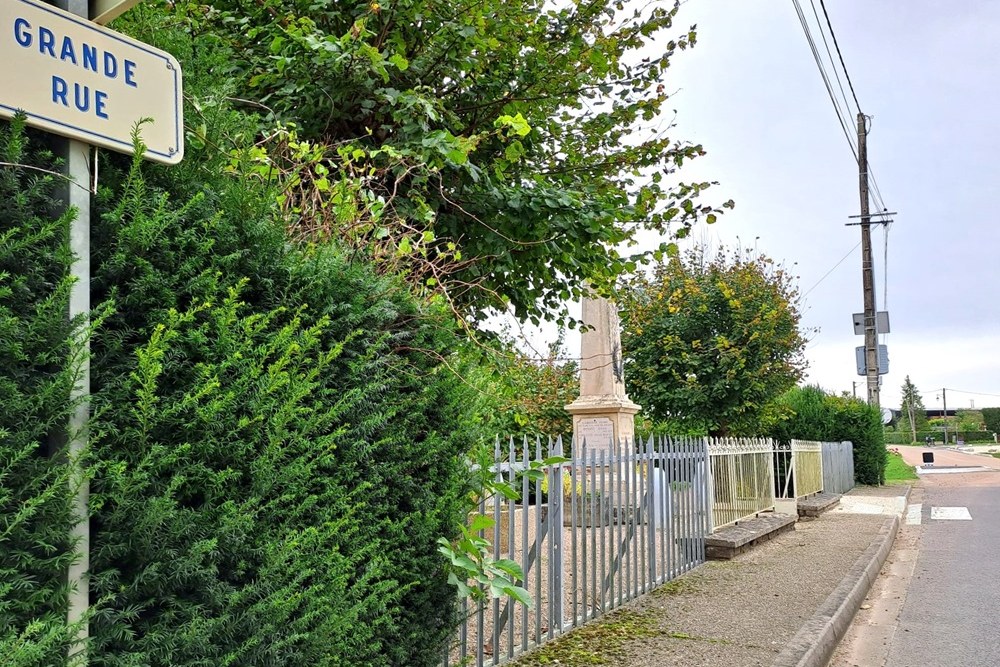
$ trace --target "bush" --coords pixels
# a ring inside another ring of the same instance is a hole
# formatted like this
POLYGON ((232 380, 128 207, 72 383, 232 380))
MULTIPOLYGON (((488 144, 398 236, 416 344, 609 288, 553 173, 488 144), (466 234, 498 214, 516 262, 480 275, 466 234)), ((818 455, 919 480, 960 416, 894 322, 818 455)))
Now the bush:
POLYGON ((5 665, 26 666, 61 664, 70 634, 66 626, 65 576, 72 557, 69 535, 71 497, 65 460, 50 455, 50 449, 59 447, 71 410, 68 394, 75 378, 69 362, 72 327, 67 317, 71 281, 69 269, 72 259, 68 243, 71 214, 55 217, 45 212, 55 210, 55 179, 38 171, 11 166, 27 163, 49 169, 55 168, 53 155, 36 143, 29 145, 21 119, 12 124, 0 123, 0 160, 8 164, 0 167, 0 457, 0 651, 5 665))
POLYGON ((981 411, 986 430, 995 433, 1000 433, 1000 408, 994 408, 982 408, 981 411))
POLYGON ((858 399, 829 395, 817 386, 795 387, 779 398, 779 412, 781 416, 770 432, 770 436, 785 442, 793 438, 824 441, 852 441, 855 469, 855 479, 856 483, 877 485, 884 483, 887 462, 884 431, 882 425, 880 411, 858 399))

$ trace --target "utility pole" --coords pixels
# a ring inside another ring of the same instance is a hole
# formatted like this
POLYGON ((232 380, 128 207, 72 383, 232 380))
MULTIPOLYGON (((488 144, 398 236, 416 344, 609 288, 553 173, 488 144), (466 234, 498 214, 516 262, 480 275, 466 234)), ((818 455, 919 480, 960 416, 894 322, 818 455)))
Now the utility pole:
POLYGON ((853 398, 857 398, 856 387, 857 389, 857 383, 856 381, 852 381, 852 396, 853 398))
POLYGON ((863 290, 864 294, 864 323, 865 359, 867 386, 867 400, 870 406, 880 407, 878 353, 876 323, 876 311, 870 224, 871 226, 868 181, 868 166, 866 140, 867 129, 865 115, 859 111, 857 118, 859 178, 861 214, 863 290))
POLYGON ((947 419, 948 417, 947 412, 946 389, 942 387, 942 394, 944 418, 943 425, 944 423, 944 443, 946 447, 949 444, 948 435, 947 419))

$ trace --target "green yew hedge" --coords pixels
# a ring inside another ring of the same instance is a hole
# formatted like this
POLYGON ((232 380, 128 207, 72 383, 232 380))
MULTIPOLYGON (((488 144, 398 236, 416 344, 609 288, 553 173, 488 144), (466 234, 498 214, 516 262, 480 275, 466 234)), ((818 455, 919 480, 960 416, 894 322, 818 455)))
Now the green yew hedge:
POLYGON ((885 483, 885 468, 887 464, 887 453, 880 411, 858 399, 828 394, 817 386, 794 387, 778 399, 779 418, 772 427, 769 435, 780 440, 801 439, 823 441, 852 441, 855 472, 855 481, 860 484, 877 485, 885 483))
MULTIPOLYGON (((391 278, 376 277, 360 258, 343 256, 335 246, 295 248, 272 217, 266 188, 204 171, 201 181, 190 176, 204 165, 166 171, 107 156, 102 167, 102 189, 93 206, 92 300, 106 315, 92 337, 91 568, 91 666, 437 665, 454 624, 455 590, 449 583, 435 540, 452 534, 464 513, 468 481, 463 460, 471 444, 459 418, 465 387, 443 363, 456 343, 447 319, 419 304, 391 278)), ((26 170, 0 170, 0 197, 18 204, 0 211, 0 397, 5 407, 0 421, 0 653, 17 665, 63 665, 66 644, 64 575, 71 550, 67 541, 69 488, 63 463, 48 456, 48 446, 65 422, 70 381, 65 310, 69 257, 65 242, 68 219, 47 217, 53 181, 26 170)), ((23 133, 0 125, 5 161, 39 163, 45 152, 23 153, 23 133)))

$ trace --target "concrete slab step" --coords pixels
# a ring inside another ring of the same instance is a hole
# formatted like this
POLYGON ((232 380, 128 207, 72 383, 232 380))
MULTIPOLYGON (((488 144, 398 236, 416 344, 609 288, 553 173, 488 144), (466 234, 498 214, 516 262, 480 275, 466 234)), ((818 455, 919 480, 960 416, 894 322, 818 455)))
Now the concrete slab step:
POLYGON ((797 500, 797 509, 799 517, 813 518, 817 517, 823 512, 835 506, 840 502, 841 494, 825 493, 820 493, 804 498, 797 500))
POLYGON ((757 516, 720 529, 716 531, 706 539, 706 557, 711 560, 727 560, 750 549, 755 545, 765 542, 780 534, 794 529, 797 516, 788 514, 766 513, 757 516))

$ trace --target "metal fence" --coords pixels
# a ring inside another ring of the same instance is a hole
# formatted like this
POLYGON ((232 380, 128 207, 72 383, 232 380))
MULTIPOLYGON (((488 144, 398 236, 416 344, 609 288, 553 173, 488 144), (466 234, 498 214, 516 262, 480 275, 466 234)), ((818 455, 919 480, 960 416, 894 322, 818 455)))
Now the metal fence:
POLYGON ((842 494, 854 487, 854 474, 853 445, 850 441, 842 442, 822 442, 823 486, 825 492, 842 494))
POLYGON ((775 483, 773 459, 774 443, 769 439, 723 438, 706 438, 710 461, 712 493, 712 531, 775 507, 775 483))
POLYGON ((822 492, 824 488, 823 481, 823 469, 822 446, 820 442, 797 440, 792 439, 791 444, 795 484, 795 497, 803 497, 822 492))
POLYGON ((777 499, 794 500, 824 491, 822 442, 809 441, 792 439, 789 443, 774 443, 774 461, 776 485, 775 491, 777 499))
MULTIPOLYGON (((547 467, 545 483, 530 480, 520 473, 544 458, 541 441, 535 440, 534 453, 526 440, 520 449, 509 441, 506 453, 498 451, 496 473, 520 491, 520 500, 496 498, 480 503, 479 513, 494 518, 494 527, 480 535, 492 539, 495 559, 508 558, 519 563, 526 577, 520 584, 533 595, 533 607, 506 598, 477 603, 464 599, 460 603, 461 624, 443 659, 445 667, 457 665, 499 665, 682 574, 705 561, 705 538, 710 529, 709 458, 705 439, 650 439, 637 447, 629 444, 600 449, 573 444, 570 461, 547 467)), ((549 441, 546 456, 562 455, 562 441, 549 441)))

